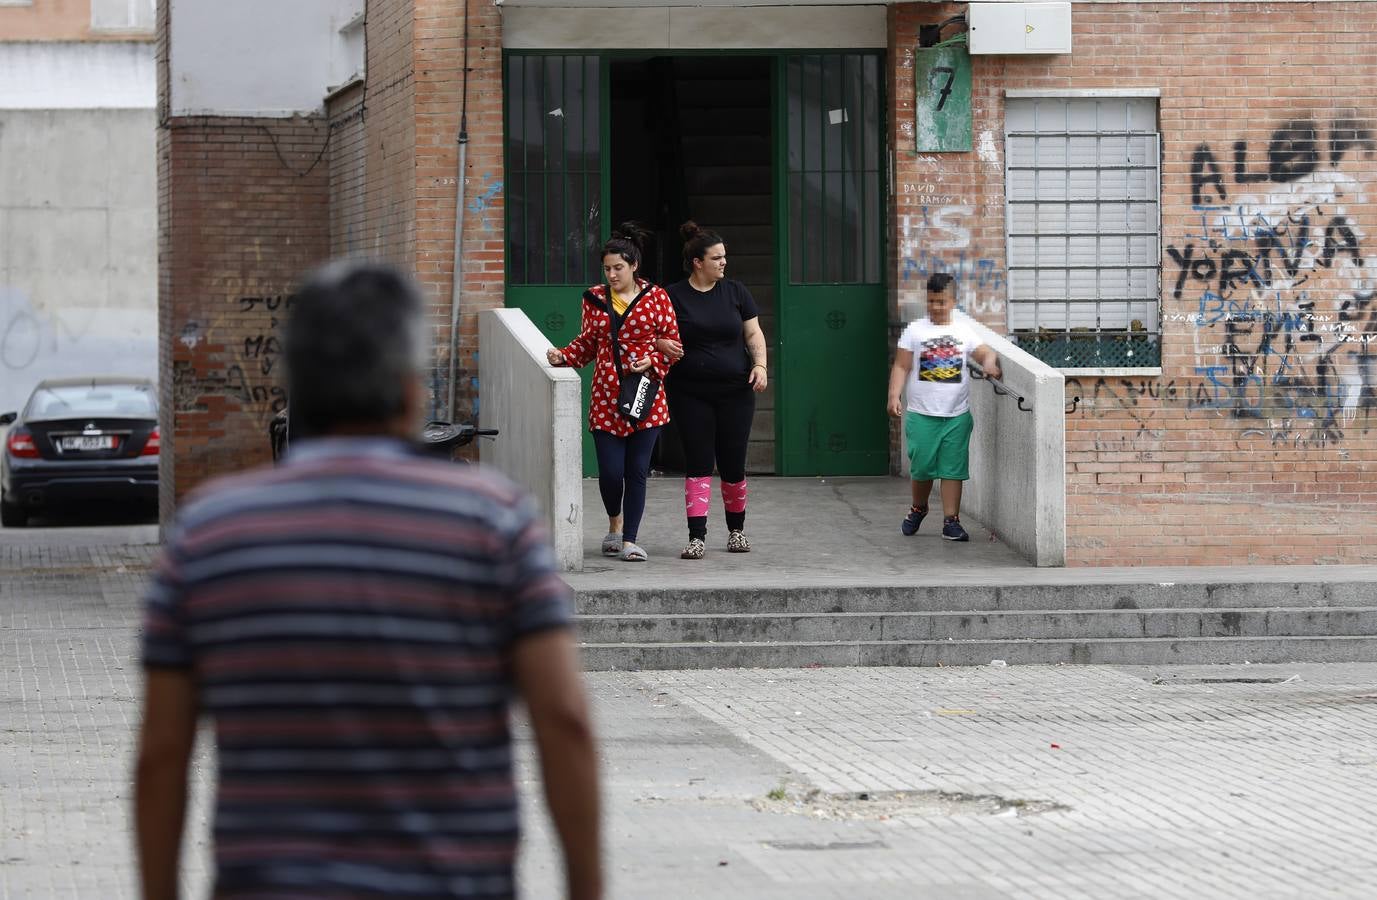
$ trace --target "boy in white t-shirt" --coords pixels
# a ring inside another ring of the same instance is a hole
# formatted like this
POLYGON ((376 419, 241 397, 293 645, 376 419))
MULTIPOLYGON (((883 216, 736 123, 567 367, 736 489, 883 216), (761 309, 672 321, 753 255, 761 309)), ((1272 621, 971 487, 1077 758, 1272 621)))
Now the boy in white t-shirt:
POLYGON ((968 451, 973 422, 969 409, 969 376, 966 369, 967 358, 974 358, 989 376, 1000 378, 999 358, 970 325, 952 318, 955 301, 952 276, 944 272, 931 275, 927 283, 927 316, 908 325, 900 338, 889 382, 888 411, 891 416, 903 418, 912 483, 912 507, 900 526, 903 535, 913 535, 928 512, 928 501, 934 481, 940 479, 944 519, 942 538, 954 541, 970 540, 959 519, 963 482, 968 479, 968 451), (902 400, 907 385, 907 410, 902 400))

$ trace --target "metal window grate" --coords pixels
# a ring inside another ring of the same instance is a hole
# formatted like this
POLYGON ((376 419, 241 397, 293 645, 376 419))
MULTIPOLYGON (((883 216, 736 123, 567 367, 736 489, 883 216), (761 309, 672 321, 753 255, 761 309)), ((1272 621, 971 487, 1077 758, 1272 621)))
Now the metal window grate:
POLYGON ((507 137, 506 142, 507 276, 508 285, 587 284, 600 280, 598 253, 601 236, 601 93, 600 58, 595 55, 537 55, 509 54, 506 60, 507 137))
POLYGON ((790 56, 785 67, 785 101, 787 105, 787 167, 790 253, 789 281, 794 284, 872 284, 882 282, 881 187, 884 148, 879 138, 882 119, 880 58, 875 54, 843 53, 790 56))
POLYGON ((1054 366, 1157 366, 1160 361, 1160 153, 1156 101, 1148 98, 1018 98, 1008 100, 1006 124, 1006 222, 1008 273, 1008 326, 1012 337, 1025 349, 1054 366))

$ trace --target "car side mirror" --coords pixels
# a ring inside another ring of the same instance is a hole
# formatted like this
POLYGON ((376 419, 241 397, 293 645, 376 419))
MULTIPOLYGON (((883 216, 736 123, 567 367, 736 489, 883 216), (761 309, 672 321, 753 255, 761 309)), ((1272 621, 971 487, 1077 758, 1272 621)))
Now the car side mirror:
POLYGON ((17 418, 17 412, 8 412, 0 415, 0 425, 8 425, 14 422, 17 418))

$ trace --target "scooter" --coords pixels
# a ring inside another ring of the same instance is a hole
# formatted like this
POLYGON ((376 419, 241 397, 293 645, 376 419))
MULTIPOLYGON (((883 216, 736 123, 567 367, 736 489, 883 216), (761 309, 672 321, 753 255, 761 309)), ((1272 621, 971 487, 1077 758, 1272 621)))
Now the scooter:
MULTIPOLYGON (((456 449, 469 445, 478 437, 491 437, 499 434, 498 429, 481 429, 472 423, 455 424, 434 419, 424 425, 416 441, 417 445, 425 454, 451 459, 456 449)), ((284 409, 275 415, 268 425, 268 434, 274 462, 278 462, 287 451, 290 441, 291 429, 288 409, 284 409)))

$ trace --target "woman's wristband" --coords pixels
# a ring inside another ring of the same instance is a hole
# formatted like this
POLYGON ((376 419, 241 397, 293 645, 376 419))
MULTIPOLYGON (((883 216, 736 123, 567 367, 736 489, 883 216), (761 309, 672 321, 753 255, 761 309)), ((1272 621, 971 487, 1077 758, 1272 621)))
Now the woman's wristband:
POLYGON ((760 364, 755 364, 750 368, 755 369, 753 368, 758 368, 767 369, 766 365, 760 364))

